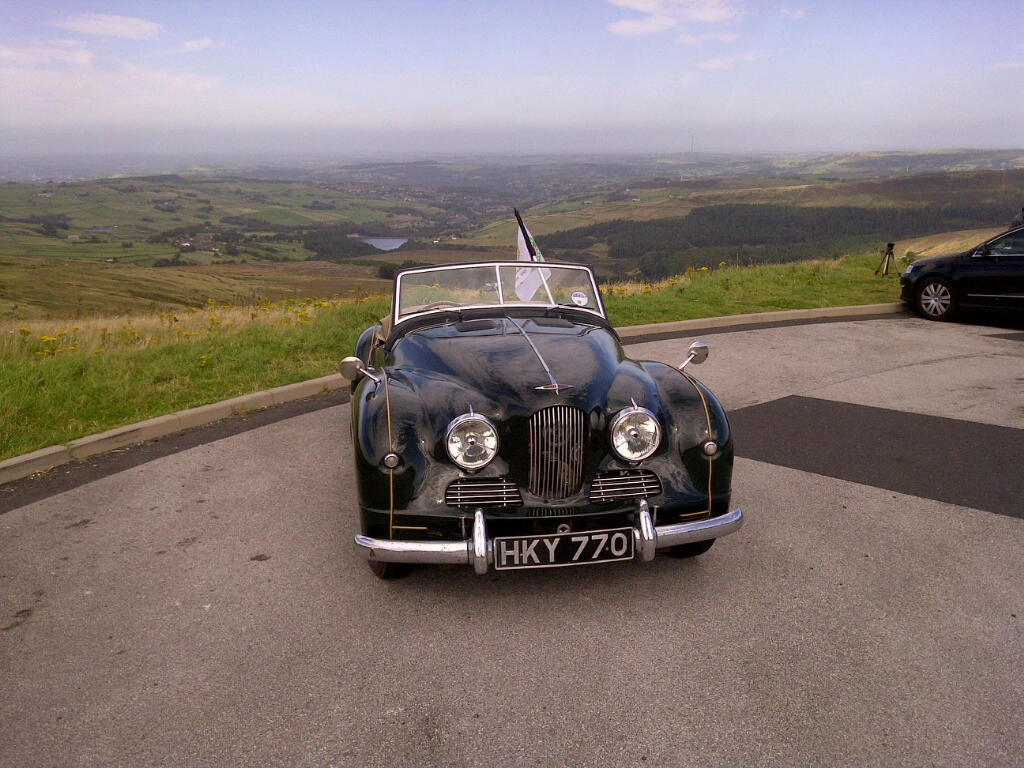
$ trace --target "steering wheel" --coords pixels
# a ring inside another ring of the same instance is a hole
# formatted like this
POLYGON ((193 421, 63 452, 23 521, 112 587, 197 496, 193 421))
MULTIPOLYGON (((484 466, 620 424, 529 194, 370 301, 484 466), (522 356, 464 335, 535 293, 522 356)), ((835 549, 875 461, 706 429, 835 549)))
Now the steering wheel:
POLYGON ((458 307, 461 305, 456 302, 448 300, 441 300, 433 302, 422 307, 422 311, 426 311, 448 307, 458 307))

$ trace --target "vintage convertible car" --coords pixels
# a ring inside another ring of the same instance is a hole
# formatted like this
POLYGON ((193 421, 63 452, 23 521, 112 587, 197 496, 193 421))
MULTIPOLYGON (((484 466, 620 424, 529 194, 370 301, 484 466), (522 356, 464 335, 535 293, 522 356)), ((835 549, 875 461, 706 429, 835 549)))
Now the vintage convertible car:
POLYGON ((545 262, 504 261, 408 269, 396 275, 391 315, 359 337, 355 355, 342 361, 342 373, 352 381, 352 426, 361 532, 355 539, 377 577, 403 576, 414 563, 467 564, 481 574, 493 569, 566 566, 655 557, 656 549, 681 558, 706 552, 716 538, 735 531, 742 525, 743 511, 730 509, 733 446, 726 414, 715 396, 682 368, 707 357, 707 346, 697 341, 681 367, 629 360, 607 317, 593 273, 586 266, 545 262))

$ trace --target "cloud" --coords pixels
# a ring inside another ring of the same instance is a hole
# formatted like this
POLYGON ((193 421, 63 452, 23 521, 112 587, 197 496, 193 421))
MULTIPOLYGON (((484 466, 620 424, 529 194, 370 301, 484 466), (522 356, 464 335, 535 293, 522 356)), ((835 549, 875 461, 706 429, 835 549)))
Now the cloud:
POLYGON ((205 76, 187 72, 180 73, 125 64, 114 82, 124 90, 127 96, 143 104, 149 102, 151 93, 192 96, 212 91, 220 85, 219 78, 205 76))
POLYGON ((143 54, 145 58, 162 58, 165 56, 186 56, 192 53, 202 53, 203 51, 212 50, 229 47, 231 43, 219 43, 208 37, 204 37, 197 40, 188 40, 175 48, 167 48, 163 50, 156 50, 143 54))
POLYGON ((133 17, 90 13, 69 17, 54 24, 64 30, 80 34, 140 40, 155 38, 163 28, 161 24, 133 17))
POLYGON ((737 21, 745 15, 745 3, 741 0, 608 0, 611 4, 639 12, 647 16, 672 18, 677 23, 719 23, 737 21))
POLYGON ((803 8, 794 9, 782 8, 781 11, 783 15, 792 19, 799 20, 804 19, 806 15, 806 10, 803 8))
MULTIPOLYGON (((638 18, 621 20, 608 25, 606 29, 613 34, 625 36, 644 36, 658 34, 683 24, 701 23, 706 24, 718 24, 740 20, 745 13, 744 3, 740 0, 608 0, 611 4, 644 14, 638 18)), ((685 35, 680 39, 686 44, 698 44, 705 40, 726 39, 710 35, 704 36, 685 35)))
POLYGON ((0 62, 11 68, 30 68, 81 67, 90 65, 95 57, 82 43, 74 41, 58 41, 50 45, 30 46, 19 48, 0 46, 0 62))
POLYGON ((702 70, 726 70, 734 68, 739 63, 751 62, 760 59, 765 58, 766 54, 755 52, 750 52, 745 54, 729 57, 723 57, 711 59, 702 62, 697 66, 702 70))
POLYGON ((4 122, 10 125, 80 126, 107 123, 130 125, 146 120, 169 123, 189 114, 223 114, 228 107, 219 80, 194 74, 153 69, 120 62, 101 62, 81 45, 66 44, 61 46, 12 48, 0 47, 0 93, 5 94, 4 122))
POLYGON ((208 37, 203 38, 198 40, 188 41, 183 45, 183 50, 187 52, 194 52, 216 48, 217 46, 212 39, 208 37))
POLYGON ((719 42, 731 44, 736 42, 738 36, 733 33, 708 33, 710 34, 697 35, 683 34, 678 37, 679 41, 687 45, 698 46, 706 42, 719 42))
POLYGON ((678 21, 672 17, 651 15, 640 19, 624 20, 617 22, 608 25, 608 30, 614 34, 625 36, 641 36, 661 33, 676 25, 678 21))
POLYGON ((176 48, 155 52, 151 56, 168 56, 197 53, 203 51, 212 50, 224 47, 222 44, 216 42, 207 36, 200 39, 188 41, 176 48))

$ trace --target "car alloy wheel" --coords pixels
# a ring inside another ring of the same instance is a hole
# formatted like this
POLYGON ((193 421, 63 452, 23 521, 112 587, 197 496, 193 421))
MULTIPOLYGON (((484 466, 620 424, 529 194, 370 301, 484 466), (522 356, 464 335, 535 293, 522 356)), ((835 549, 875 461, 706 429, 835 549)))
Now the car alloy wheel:
POLYGON ((939 278, 933 278, 925 281, 920 288, 917 295, 917 305, 919 310, 924 317, 934 320, 945 320, 951 315, 955 305, 955 298, 953 290, 948 282, 939 278))

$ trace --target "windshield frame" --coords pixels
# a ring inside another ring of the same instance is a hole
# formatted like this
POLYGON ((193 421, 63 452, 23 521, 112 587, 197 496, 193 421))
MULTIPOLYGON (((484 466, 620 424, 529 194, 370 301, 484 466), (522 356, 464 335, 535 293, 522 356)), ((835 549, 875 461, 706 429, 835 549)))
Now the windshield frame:
POLYGON ((500 312, 508 308, 532 308, 539 312, 562 308, 588 313, 607 321, 607 317, 600 290, 593 272, 589 266, 581 264, 506 260, 438 265, 405 269, 396 274, 392 302, 392 327, 426 316, 469 310, 488 310, 500 312), (453 275, 475 271, 482 272, 485 277, 488 270, 493 271, 493 283, 480 286, 477 291, 487 289, 489 301, 472 301, 425 309, 432 304, 417 304, 406 301, 415 287, 423 285, 423 275, 453 275), (526 280, 529 273, 519 272, 524 269, 533 271, 537 299, 523 300, 506 286, 510 269, 518 284, 521 274, 526 280), (570 301, 557 301, 555 292, 568 290, 559 286, 568 275, 571 279, 569 287, 579 286, 572 292, 570 301), (493 301, 489 296, 493 288, 493 301))

